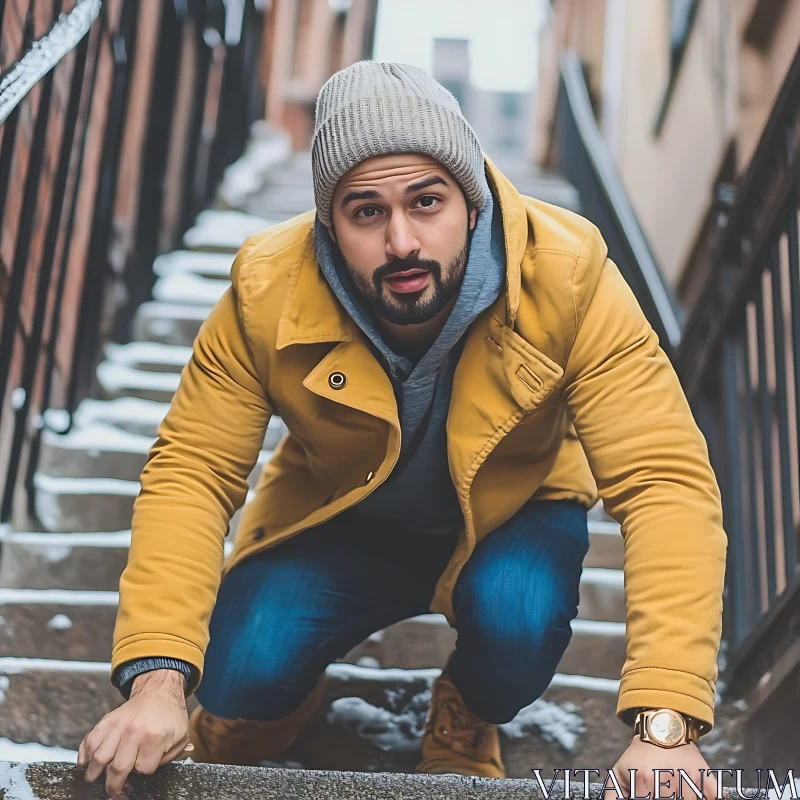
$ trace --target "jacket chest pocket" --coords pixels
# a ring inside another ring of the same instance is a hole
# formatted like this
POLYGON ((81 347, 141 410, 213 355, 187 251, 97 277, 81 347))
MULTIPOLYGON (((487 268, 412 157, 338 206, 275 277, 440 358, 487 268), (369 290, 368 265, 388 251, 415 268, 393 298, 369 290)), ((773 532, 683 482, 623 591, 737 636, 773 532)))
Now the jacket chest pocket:
POLYGON ((546 409, 557 405, 564 371, 556 362, 534 347, 509 327, 504 325, 502 330, 504 365, 505 376, 514 398, 524 413, 521 425, 546 409))

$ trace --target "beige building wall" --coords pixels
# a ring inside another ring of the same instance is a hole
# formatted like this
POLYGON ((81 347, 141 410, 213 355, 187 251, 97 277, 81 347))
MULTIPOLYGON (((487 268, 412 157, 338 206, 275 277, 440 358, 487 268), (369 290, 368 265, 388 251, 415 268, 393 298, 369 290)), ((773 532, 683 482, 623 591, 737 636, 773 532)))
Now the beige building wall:
MULTIPOLYGON (((623 65, 615 87, 619 95, 608 94, 603 99, 603 129, 608 142, 609 131, 616 132, 609 143, 623 182, 668 283, 676 285, 705 216, 715 180, 729 144, 736 134, 736 96, 733 17, 725 12, 729 0, 702 0, 697 13, 660 131, 655 128, 670 77, 668 0, 650 0, 646 3, 634 2, 613 3, 621 18, 609 18, 607 24, 622 25, 623 65)), ((615 84, 605 84, 608 93, 615 84)))
POLYGON ((723 163, 732 149, 735 153, 735 171, 739 173, 748 165, 781 86, 800 46, 800 0, 700 0, 661 126, 656 125, 670 77, 669 28, 669 0, 602 0, 603 20, 588 14, 585 0, 554 0, 550 20, 542 32, 540 52, 541 66, 532 149, 534 159, 541 164, 553 165, 552 125, 558 90, 558 63, 566 47, 576 50, 584 63, 600 129, 614 159, 624 185, 666 278, 677 289, 704 227, 723 163))

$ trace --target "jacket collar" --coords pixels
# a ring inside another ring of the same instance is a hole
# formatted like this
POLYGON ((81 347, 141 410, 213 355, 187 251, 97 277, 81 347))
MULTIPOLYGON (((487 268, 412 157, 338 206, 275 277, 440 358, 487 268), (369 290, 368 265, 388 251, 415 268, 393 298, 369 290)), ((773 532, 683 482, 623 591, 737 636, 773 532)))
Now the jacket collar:
MULTIPOLYGON (((277 332, 276 346, 278 350, 293 344, 348 341, 358 337, 357 326, 335 296, 318 265, 313 244, 313 216, 309 214, 310 224, 307 236, 307 244, 293 269, 277 332)), ((527 246, 528 228, 526 209, 521 196, 512 184, 489 159, 485 158, 488 180, 501 207, 506 249, 506 324, 513 327, 519 303, 522 260, 527 246)))

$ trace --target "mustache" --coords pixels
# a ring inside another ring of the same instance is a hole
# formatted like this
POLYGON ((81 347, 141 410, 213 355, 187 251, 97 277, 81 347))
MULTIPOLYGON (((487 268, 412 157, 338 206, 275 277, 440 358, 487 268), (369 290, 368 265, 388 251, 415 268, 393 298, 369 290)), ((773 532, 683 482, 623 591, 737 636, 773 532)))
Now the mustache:
POLYGON ((377 289, 380 289, 381 281, 386 277, 398 273, 414 269, 420 269, 429 271, 437 282, 441 279, 441 263, 433 259, 421 259, 414 256, 405 258, 395 258, 377 268, 373 274, 373 280, 377 289))

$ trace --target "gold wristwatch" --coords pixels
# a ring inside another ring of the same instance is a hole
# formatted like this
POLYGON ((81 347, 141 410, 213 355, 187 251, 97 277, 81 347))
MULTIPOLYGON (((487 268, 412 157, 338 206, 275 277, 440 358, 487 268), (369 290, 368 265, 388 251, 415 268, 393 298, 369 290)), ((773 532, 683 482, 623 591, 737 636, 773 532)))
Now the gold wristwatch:
POLYGON ((702 722, 668 708, 650 708, 648 709, 639 709, 635 717, 633 731, 634 735, 638 734, 642 741, 652 743, 664 748, 671 748, 692 742, 696 743, 702 730, 702 722))

